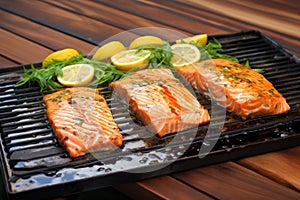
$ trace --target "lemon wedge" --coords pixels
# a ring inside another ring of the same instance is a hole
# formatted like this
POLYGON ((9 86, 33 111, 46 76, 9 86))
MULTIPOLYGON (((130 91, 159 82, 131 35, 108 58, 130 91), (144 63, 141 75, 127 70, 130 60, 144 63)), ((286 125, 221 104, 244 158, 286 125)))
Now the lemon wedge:
POLYGON ((133 49, 143 46, 161 46, 163 44, 163 40, 158 37, 149 35, 147 36, 141 36, 137 38, 132 41, 129 47, 129 49, 133 49))
POLYGON ((45 66, 54 62, 55 61, 63 61, 68 59, 74 56, 78 56, 79 54, 79 52, 77 50, 69 48, 65 48, 67 49, 64 49, 54 52, 50 54, 43 60, 42 65, 43 66, 45 66))
POLYGON ((57 77, 58 81, 63 85, 68 87, 79 86, 84 86, 90 83, 92 80, 94 76, 94 67, 88 64, 73 64, 75 65, 70 65, 63 68, 62 69, 63 74, 62 75, 57 77))
POLYGON ((149 58, 151 54, 152 53, 148 50, 141 50, 139 51, 135 49, 131 49, 133 50, 126 50, 118 53, 111 57, 111 62, 115 65, 117 69, 124 71, 128 71, 136 67, 142 66, 146 65, 149 61, 148 57, 149 58))
POLYGON ((171 63, 174 65, 172 66, 178 67, 187 65, 195 63, 199 61, 201 57, 201 56, 200 52, 196 46, 190 44, 186 44, 185 43, 181 44, 175 44, 171 46, 171 47, 173 54, 172 58, 171 59, 171 63))
POLYGON ((192 42, 202 46, 206 45, 208 36, 207 34, 199 34, 201 35, 197 35, 190 37, 185 38, 178 40, 176 40, 176 44, 185 43, 190 43, 192 42))
POLYGON ((125 46, 119 41, 112 41, 105 44, 99 48, 98 49, 95 53, 92 58, 94 60, 102 60, 107 59, 116 54, 124 50, 126 50, 125 46))

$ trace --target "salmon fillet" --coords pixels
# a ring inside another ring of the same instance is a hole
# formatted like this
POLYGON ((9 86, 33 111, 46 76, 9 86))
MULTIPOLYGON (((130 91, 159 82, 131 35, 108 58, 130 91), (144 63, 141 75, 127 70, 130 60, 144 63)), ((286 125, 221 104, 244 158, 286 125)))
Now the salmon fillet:
POLYGON ((91 152, 110 149, 122 145, 122 136, 116 123, 113 118, 110 110, 103 96, 99 94, 99 90, 85 87, 77 87, 75 88, 67 88, 54 93, 45 95, 43 99, 46 105, 46 112, 50 123, 58 140, 66 149, 72 158, 81 156, 91 152))
POLYGON ((161 137, 167 134, 182 131, 206 123, 210 121, 210 117, 208 112, 184 86, 179 80, 175 78, 170 69, 146 69, 134 73, 116 82, 112 82, 109 86, 114 88, 114 92, 129 105, 129 107, 150 131, 156 133, 161 137))
POLYGON ((209 95, 222 105, 227 108, 227 110, 234 113, 244 119, 260 116, 279 114, 288 112, 290 108, 285 99, 264 76, 249 67, 224 59, 214 59, 210 61, 206 61, 192 65, 181 67, 176 69, 193 87, 206 94, 209 95))

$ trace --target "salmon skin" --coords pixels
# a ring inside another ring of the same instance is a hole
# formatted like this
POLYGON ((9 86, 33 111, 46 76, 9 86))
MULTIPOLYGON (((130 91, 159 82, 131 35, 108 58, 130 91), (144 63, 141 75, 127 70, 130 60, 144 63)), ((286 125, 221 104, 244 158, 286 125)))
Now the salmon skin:
POLYGON ((129 107, 142 122, 151 131, 158 134, 161 137, 167 134, 186 130, 199 125, 207 123, 211 120, 208 112, 197 100, 190 91, 186 89, 180 81, 174 77, 173 73, 168 69, 146 69, 144 70, 138 71, 116 82, 112 82, 109 86, 114 88, 114 92, 129 105, 129 107))
POLYGON ((211 96, 220 104, 227 108, 227 110, 234 113, 243 119, 252 118, 260 116, 279 114, 288 112, 291 109, 286 100, 263 75, 259 73, 247 66, 244 66, 235 62, 223 59, 214 59, 191 65, 176 68, 176 70, 195 88, 204 93, 211 96))
POLYGON ((122 145, 122 136, 117 125, 114 120, 110 110, 103 96, 99 94, 99 90, 85 87, 76 87, 74 88, 68 88, 49 94, 45 95, 43 99, 46 105, 46 112, 50 123, 58 140, 66 149, 71 157, 73 158, 81 156, 91 152, 106 150, 114 148, 122 145))

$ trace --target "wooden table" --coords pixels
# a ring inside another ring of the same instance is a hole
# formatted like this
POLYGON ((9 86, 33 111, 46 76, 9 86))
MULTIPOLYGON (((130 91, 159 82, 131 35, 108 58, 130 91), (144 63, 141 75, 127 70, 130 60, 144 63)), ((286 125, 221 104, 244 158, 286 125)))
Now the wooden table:
MULTIPOLYGON (((51 52, 68 47, 72 47, 81 51, 86 55, 99 43, 113 35, 129 29, 144 27, 161 27, 173 29, 188 35, 206 33, 210 35, 223 34, 255 29, 270 37, 296 56, 300 57, 300 3, 296 0, 282 0, 266 1, 254 0, 250 1, 242 0, 231 0, 227 1, 217 0, 210 1, 198 0, 149 0, 79 1, 48 0, 36 1, 2 1, 0 3, 0 17, 1 21, 0 38, 0 67, 4 68, 20 64, 32 63, 40 61, 51 52)), ((159 199, 163 198, 170 199, 300 199, 300 146, 280 151, 209 166, 169 175, 149 179, 133 183, 118 186, 114 187, 132 198, 141 199, 159 199)))

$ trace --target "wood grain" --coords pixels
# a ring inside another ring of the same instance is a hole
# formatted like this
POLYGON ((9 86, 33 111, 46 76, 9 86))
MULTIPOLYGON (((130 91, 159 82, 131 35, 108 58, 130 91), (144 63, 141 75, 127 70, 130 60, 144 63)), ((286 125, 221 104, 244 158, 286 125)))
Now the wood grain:
POLYGON ((298 170, 295 170, 300 168, 300 147, 294 148, 282 151, 265 154, 248 158, 243 159, 237 162, 269 178, 282 184, 297 190, 300 191, 300 174, 298 170))
POLYGON ((280 2, 278 1, 267 1, 262 4, 260 0, 253 0, 249 1, 241 0, 231 0, 229 1, 233 4, 237 4, 241 5, 247 9, 256 10, 257 13, 261 13, 265 15, 272 15, 277 17, 272 19, 277 21, 276 18, 281 20, 283 19, 291 23, 299 24, 299 2, 287 1, 280 2), (287 3, 290 2, 294 4, 290 5, 287 3))
POLYGON ((16 65, 17 63, 10 60, 11 59, 6 58, 1 55, 0 58, 0 68, 2 68, 16 65))
POLYGON ((246 29, 244 28, 258 30, 277 41, 281 45, 289 50, 298 56, 300 56, 300 51, 299 47, 300 43, 300 37, 299 35, 300 29, 299 12, 300 8, 299 3, 289 5, 285 3, 279 3, 271 1, 266 1, 270 3, 250 3, 253 1, 227 1, 217 0, 213 1, 197 0, 175 0, 184 5, 186 4, 192 7, 211 11, 215 16, 220 15, 224 19, 223 23, 226 27, 229 21, 236 21, 234 28, 246 29), (290 8, 294 6, 294 10, 290 8))
POLYGON ((230 1, 215 0, 214 2, 210 1, 198 0, 187 0, 199 6, 199 4, 203 7, 208 8, 218 13, 226 15, 233 18, 237 18, 243 21, 254 24, 258 26, 265 27, 269 29, 276 30, 285 33, 294 37, 298 37, 300 23, 299 20, 295 20, 296 16, 291 14, 289 15, 285 13, 285 11, 280 8, 274 8, 270 10, 269 7, 258 6, 252 7, 246 1, 237 1, 240 3, 233 3, 230 1), (291 17, 290 20, 286 18, 291 17))
POLYGON ((169 176, 160 176, 160 177, 148 179, 147 180, 129 184, 127 185, 123 185, 116 187, 119 190, 128 195, 133 199, 176 199, 195 200, 193 199, 210 200, 214 198, 208 196, 200 191, 189 186, 169 176))
MULTIPOLYGON (((103 21, 114 26, 119 27, 124 29, 124 32, 114 35, 110 36, 115 39, 112 40, 118 40, 123 42, 125 46, 129 46, 132 40, 141 35, 155 35, 159 37, 163 38, 167 35, 169 39, 173 38, 171 34, 174 34, 186 37, 187 33, 183 31, 179 33, 172 33, 164 34, 166 33, 161 33, 156 29, 156 31, 151 32, 150 27, 164 29, 168 29, 169 27, 141 17, 136 16, 121 10, 115 9, 105 5, 93 2, 85 1, 75 2, 71 2, 65 3, 65 1, 44 1, 52 5, 58 6, 62 8, 79 14, 83 14, 91 18, 101 21, 103 21), (80 6, 80 10, 75 9, 76 6, 80 6), (99 13, 100 12, 103 14, 99 15, 99 13)), ((176 39, 180 39, 177 36, 176 39)), ((174 32, 176 31, 173 29, 174 32)))
MULTIPOLYGON (((1 45, 0 46, 1 55, 8 58, 11 58, 11 60, 19 64, 27 64, 41 61, 45 57, 52 52, 51 50, 37 44, 22 37, 16 35, 7 31, 0 29, 0 36, 1 34, 0 41, 1 45)), ((1 66, 5 66, 4 62, 1 66)))
MULTIPOLYGON (((299 2, 295 0, 252 1, 240 0, 216 1, 192 0, 127 0, 126 2, 121 0, 67 1, 60 0, 56 1, 47 0, 39 1, 0 1, 0 16, 1 20, 0 27, 0 67, 38 62, 54 50, 70 47, 89 53, 92 48, 104 40, 125 30, 151 26, 172 29, 188 35, 206 33, 210 35, 230 33, 253 29, 258 30, 265 34, 296 55, 300 58, 300 41, 299 2)), ((300 165, 300 146, 286 150, 252 157, 233 162, 229 162, 179 173, 169 176, 163 176, 130 184, 126 188, 132 196, 138 199, 144 198, 163 199, 300 199, 300 177, 299 173, 300 165)), ((136 32, 129 37, 144 33, 136 32)))
POLYGON ((193 34, 205 33, 210 32, 221 33, 220 29, 210 25, 205 22, 205 20, 198 19, 182 13, 179 9, 175 10, 171 10, 161 6, 158 4, 147 1, 138 1, 128 0, 125 5, 122 0, 117 0, 113 1, 101 1, 101 2, 114 8, 119 9, 126 12, 151 20, 155 22, 159 22, 162 24, 179 31, 184 31, 193 34))
POLYGON ((19 15, 24 16, 24 15, 31 20, 38 23, 56 30, 57 31, 70 35, 74 37, 93 44, 97 44, 114 34, 124 31, 122 29, 110 25, 87 17, 83 15, 79 15, 54 6, 50 6, 46 3, 38 1, 0 1, 0 6, 6 10, 19 15))
POLYGON ((34 22, 13 14, 0 10, 0 15, 2 20, 1 27, 4 29, 26 38, 50 49, 54 51, 59 50, 65 48, 71 47, 79 50, 85 55, 92 51, 95 46, 81 40, 62 33, 54 30, 50 28, 34 22))
POLYGON ((143 27, 155 26, 156 27, 168 27, 161 24, 132 14, 118 9, 113 8, 104 4, 91 1, 69 1, 67 2, 62 0, 54 1, 48 0, 44 0, 44 2, 54 5, 77 14, 84 15, 97 20, 102 21, 106 23, 125 30, 143 27))
POLYGON ((177 179, 187 184, 214 196, 218 199, 300 199, 300 193, 287 188, 273 181, 246 168, 232 162, 228 162, 220 164, 188 171, 172 175, 177 179))

